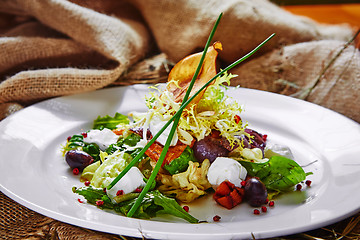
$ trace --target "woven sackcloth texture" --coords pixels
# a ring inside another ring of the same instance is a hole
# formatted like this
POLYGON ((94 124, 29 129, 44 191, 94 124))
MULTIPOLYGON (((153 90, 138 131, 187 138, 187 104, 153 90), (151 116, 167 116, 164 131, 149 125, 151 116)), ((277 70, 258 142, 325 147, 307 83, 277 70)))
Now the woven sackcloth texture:
POLYGON ((241 84, 241 86, 253 88, 295 96, 332 109, 360 122, 360 111, 359 107, 360 99, 360 55, 358 50, 352 45, 349 46, 340 41, 330 40, 322 40, 320 41, 313 41, 295 44, 277 49, 264 55, 237 68, 234 72, 240 76, 232 84, 241 84))
MULTIPOLYGON (((230 84, 284 94, 303 99, 336 111, 360 123, 360 56, 356 29, 346 24, 336 25, 320 24, 308 18, 294 15, 267 0, 229 0, 225 1, 209 0, 58 0, 0 0, 0 120, 36 102, 55 97, 79 93, 109 87, 139 83, 153 83, 165 81, 172 65, 187 55, 202 50, 215 21, 222 11, 223 16, 213 40, 222 41, 224 49, 219 53, 219 66, 223 67, 247 53, 272 33, 276 33, 275 37, 254 56, 231 71, 239 76, 230 84)), ((62 223, 29 210, 0 193, 0 239, 133 239, 126 237, 101 233, 62 223)), ((317 231, 317 237, 334 236, 334 232, 344 232, 355 240, 360 234, 359 226, 360 216, 358 214, 334 226, 317 231)), ((289 239, 298 239, 309 238, 314 232, 289 237, 289 239)))
POLYGON ((111 16, 103 14, 67 1, 14 1, 1 1, 0 11, 30 17, 31 19, 20 24, 3 33, 1 40, 0 72, 4 74, 0 87, 0 102, 23 101, 31 101, 56 96, 94 90, 105 86, 116 80, 128 67, 146 54, 149 44, 149 33, 146 28, 132 17, 137 15, 136 10, 125 3, 118 6, 118 11, 111 16))
MULTIPOLYGON (((0 208, 1 216, 7 216, 0 219, 0 239, 62 239, 73 240, 78 239, 101 240, 109 240, 124 239, 119 236, 103 233, 96 232, 81 228, 57 221, 34 212, 20 205, 16 204, 10 199, 0 192, 0 208)), ((131 240, 132 238, 125 238, 131 240)))

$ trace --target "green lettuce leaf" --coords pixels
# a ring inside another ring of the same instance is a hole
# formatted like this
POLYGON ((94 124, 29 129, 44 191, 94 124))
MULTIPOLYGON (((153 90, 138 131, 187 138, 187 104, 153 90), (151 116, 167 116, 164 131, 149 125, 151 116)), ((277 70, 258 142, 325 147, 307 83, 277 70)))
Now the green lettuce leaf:
POLYGON ((196 162, 197 162, 192 149, 188 146, 184 150, 179 157, 173 160, 168 164, 164 165, 164 169, 165 169, 172 175, 185 171, 188 167, 189 165, 189 161, 196 162))
POLYGON ((241 165, 246 168, 249 175, 258 177, 265 185, 267 189, 271 190, 280 191, 286 191, 302 181, 304 181, 307 175, 304 171, 302 167, 298 165, 295 161, 282 156, 272 156, 267 162, 263 163, 256 163, 245 161, 240 161, 241 165))
POLYGON ((72 137, 68 140, 65 151, 73 150, 78 149, 82 149, 82 148, 84 145, 83 136, 79 134, 80 135, 76 134, 72 136, 70 136, 72 137))
POLYGON ((93 143, 84 143, 83 150, 83 151, 88 153, 89 155, 93 157, 95 163, 96 162, 100 160, 100 155, 99 157, 100 151, 100 149, 98 145, 93 143))
MULTIPOLYGON (((117 143, 113 144, 112 144, 106 149, 106 153, 107 153, 110 155, 116 151, 119 150, 126 150, 126 145, 129 146, 133 147, 141 140, 141 136, 137 135, 138 134, 130 133, 126 138, 120 139, 117 143)), ((125 151, 128 153, 132 155, 133 152, 138 152, 137 150, 133 150, 131 151, 125 151)))
MULTIPOLYGON (((129 163, 132 159, 130 155, 125 152, 122 152, 118 151, 110 155, 108 155, 104 161, 95 171, 91 181, 91 185, 95 187, 99 187, 101 188, 106 187, 116 178, 120 173, 129 163)), ((88 169, 83 169, 86 170, 88 169)))
POLYGON ((112 129, 116 129, 118 124, 129 124, 130 121, 129 121, 128 117, 124 115, 119 113, 115 113, 114 117, 107 115, 103 117, 98 116, 98 118, 94 120, 93 129, 98 129, 102 130, 104 128, 112 129))
POLYGON ((88 203, 95 205, 96 205, 96 201, 100 200, 104 201, 104 203, 101 207, 101 208, 108 209, 113 209, 114 206, 113 205, 109 197, 108 197, 103 189, 95 188, 94 188, 91 186, 88 187, 74 188, 73 187, 73 192, 78 194, 82 196, 86 199, 88 203))

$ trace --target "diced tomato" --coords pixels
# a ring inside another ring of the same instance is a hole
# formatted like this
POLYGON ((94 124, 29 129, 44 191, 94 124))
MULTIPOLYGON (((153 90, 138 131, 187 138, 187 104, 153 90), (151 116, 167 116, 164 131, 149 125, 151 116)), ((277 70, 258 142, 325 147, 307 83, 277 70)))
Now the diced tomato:
MULTIPOLYGON (((166 164, 168 164, 173 160, 179 157, 188 145, 185 144, 179 141, 178 141, 176 145, 174 146, 170 146, 166 155, 163 163, 162 166, 166 164)), ((145 154, 151 158, 152 159, 156 161, 158 160, 163 149, 163 146, 159 143, 155 141, 146 151, 145 154)), ((194 140, 189 147, 192 147, 195 141, 196 140, 194 140)))
POLYGON ((241 117, 239 115, 235 115, 234 118, 236 124, 237 124, 241 121, 241 117))
POLYGON ((228 209, 231 209, 237 205, 241 203, 244 197, 244 189, 239 187, 236 187, 235 185, 228 181, 223 181, 217 188, 213 196, 214 200, 220 205, 228 209))
MULTIPOLYGON (((163 166, 166 164, 168 164, 173 160, 177 158, 181 155, 188 145, 185 144, 180 141, 179 140, 175 146, 170 146, 165 157, 164 161, 162 165, 163 166)), ((163 145, 156 141, 146 150, 145 154, 153 160, 158 161, 159 158, 163 149, 163 145)), ((143 135, 143 129, 139 128, 135 129, 131 129, 132 132, 141 136, 143 135)), ((147 134, 147 139, 149 140, 153 137, 148 129, 147 134)), ((192 148, 195 142, 195 138, 189 146, 191 148, 192 148)))
POLYGON ((216 192, 217 195, 224 196, 230 194, 231 190, 233 184, 229 183, 231 182, 225 181, 223 182, 217 187, 216 192))
POLYGON ((114 129, 111 131, 117 135, 122 135, 124 131, 124 129, 114 129))
POLYGON ((235 188, 230 194, 230 196, 233 201, 233 205, 235 206, 241 203, 242 201, 242 199, 244 195, 244 189, 240 188, 235 188))
POLYGON ((231 198, 228 194, 227 196, 219 197, 221 198, 216 199, 216 202, 222 206, 228 209, 232 209, 233 207, 233 203, 231 198))

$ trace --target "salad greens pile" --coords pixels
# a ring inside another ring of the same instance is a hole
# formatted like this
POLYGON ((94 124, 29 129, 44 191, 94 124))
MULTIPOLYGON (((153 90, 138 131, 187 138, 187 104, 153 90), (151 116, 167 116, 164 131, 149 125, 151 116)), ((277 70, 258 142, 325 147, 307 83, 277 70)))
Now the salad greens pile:
MULTIPOLYGON (((102 209, 111 209, 121 214, 126 215, 133 205, 139 195, 139 192, 132 192, 117 196, 111 199, 104 190, 108 185, 131 161, 143 147, 143 136, 129 130, 133 127, 139 127, 138 122, 132 122, 128 116, 117 113, 112 117, 108 116, 102 117, 100 116, 94 120, 93 129, 109 129, 115 131, 121 130, 122 132, 116 142, 109 145, 107 149, 103 151, 94 143, 88 143, 83 139, 86 139, 86 134, 76 134, 68 138, 67 142, 63 149, 64 154, 68 151, 76 149, 86 152, 93 157, 94 162, 88 165, 83 171, 81 175, 81 181, 86 182, 90 182, 88 186, 73 189, 74 193, 78 194, 84 197, 88 203, 96 205, 102 209), (97 203, 101 201, 100 205, 97 203)), ((249 176, 255 176, 263 182, 268 190, 278 193, 290 191, 297 184, 305 180, 306 176, 312 173, 305 173, 303 169, 294 160, 275 154, 271 157, 272 150, 267 155, 268 159, 264 158, 258 161, 248 159, 248 153, 235 157, 246 170, 249 176)), ((139 207, 132 217, 147 219, 154 217, 160 214, 170 214, 181 218, 191 223, 196 223, 200 221, 185 211, 175 199, 168 196, 157 189, 158 185, 161 185, 161 181, 153 184, 151 191, 147 192, 139 207)), ((186 147, 180 156, 172 160, 169 164, 165 164, 160 175, 176 176, 187 171, 190 162, 198 162, 190 145, 186 147)), ((224 104, 225 96, 224 91, 227 87, 222 87, 219 80, 218 84, 208 90, 204 96, 208 99, 216 100, 218 105, 224 104)), ((146 182, 153 167, 151 159, 145 154, 136 166, 140 169, 146 182)), ((260 149, 254 149, 242 148, 258 156, 260 149)), ((202 113, 202 111, 208 111, 205 105, 209 100, 204 100, 201 109, 196 110, 202 113)), ((220 110, 226 112, 226 106, 230 106, 233 111, 235 105, 222 105, 224 109, 220 110)), ((210 108, 213 110, 218 106, 209 104, 210 108)), ((210 120, 215 115, 210 115, 210 120)), ((206 116, 203 114, 205 121, 206 122, 206 116)), ((229 98, 225 100, 229 103, 229 98)))
MULTIPOLYGON (((66 145, 63 149, 63 153, 75 149, 87 151, 87 146, 91 145, 97 152, 96 161, 85 168, 81 177, 83 181, 91 180, 91 185, 78 188, 74 187, 73 192, 82 196, 91 204, 96 205, 102 209, 111 209, 121 214, 126 215, 138 197, 140 193, 130 193, 115 197, 113 202, 109 197, 104 189, 124 168, 137 153, 139 148, 129 150, 128 147, 134 147, 142 138, 138 135, 132 133, 124 138, 119 138, 118 143, 111 144, 103 153, 96 144, 90 144, 84 143, 84 136, 80 134, 76 134, 69 138, 66 145)), ((177 203, 175 199, 167 197, 157 190, 149 191, 134 215, 135 218, 149 219, 160 214, 169 214, 183 219, 191 223, 197 223, 199 220, 195 218, 188 213, 177 203)), ((98 118, 94 120, 93 129, 102 129, 107 128, 112 130, 129 123, 129 118, 117 112, 114 117, 107 116, 98 118)), ((191 149, 187 149, 173 164, 169 165, 169 169, 177 172, 181 169, 185 169, 188 167, 181 161, 184 159, 188 162, 188 158, 191 154, 191 149)), ((154 183, 152 189, 156 188, 154 183)))

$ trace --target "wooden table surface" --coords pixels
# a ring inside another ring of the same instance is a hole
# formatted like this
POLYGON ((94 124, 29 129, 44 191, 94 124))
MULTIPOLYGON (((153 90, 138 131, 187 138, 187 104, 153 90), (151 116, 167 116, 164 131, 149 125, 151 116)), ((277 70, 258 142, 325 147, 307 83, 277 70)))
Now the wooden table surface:
POLYGON ((358 4, 345 4, 313 5, 295 5, 283 6, 284 9, 293 13, 294 14, 306 16, 311 18, 319 22, 324 23, 337 24, 346 23, 358 28, 360 28, 360 3, 358 4))
POLYGON ((283 6, 286 10, 298 15, 307 16, 319 22, 326 23, 336 24, 341 23, 347 23, 355 27, 360 28, 360 4, 354 4, 340 4, 318 5, 305 5, 287 6, 283 6))
MULTIPOLYGON (((352 3, 350 4, 326 4, 304 5, 291 5, 283 6, 284 9, 294 14, 308 17, 320 23, 333 24, 347 24, 353 27, 355 31, 360 29, 360 3, 352 3)), ((360 48, 360 35, 355 40, 355 44, 359 50, 360 48)))

